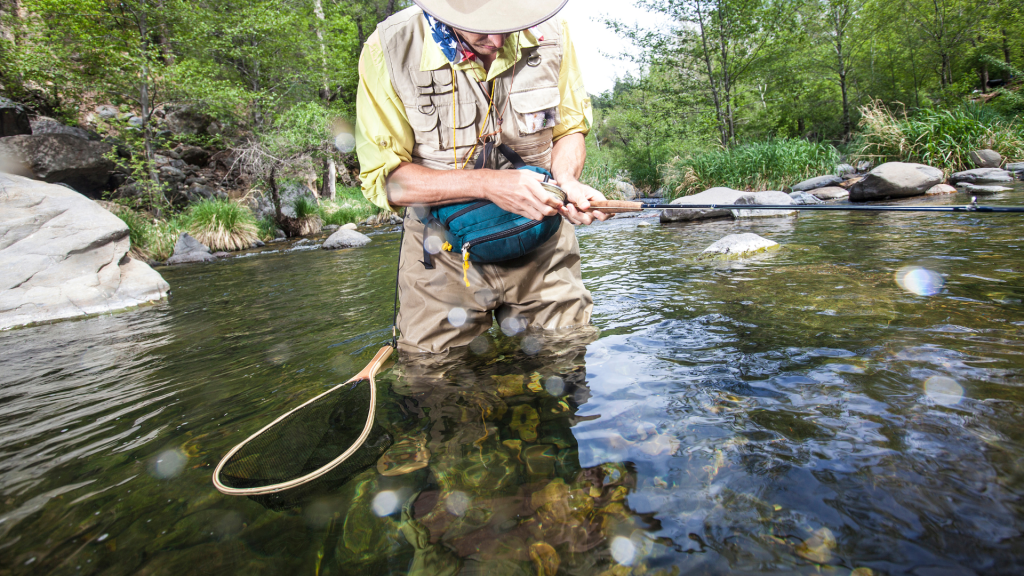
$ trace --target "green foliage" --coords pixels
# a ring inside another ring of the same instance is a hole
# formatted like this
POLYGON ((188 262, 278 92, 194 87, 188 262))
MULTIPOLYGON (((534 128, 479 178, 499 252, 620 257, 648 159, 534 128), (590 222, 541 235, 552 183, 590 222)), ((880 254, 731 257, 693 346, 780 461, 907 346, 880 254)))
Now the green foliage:
POLYGON ((834 172, 840 158, 838 150, 831 145, 814 143, 803 140, 774 140, 764 142, 702 152, 672 159, 665 168, 665 182, 671 198, 695 194, 717 185, 740 190, 779 190, 808 178, 834 172))
POLYGON ((606 146, 600 149, 597 145, 597 139, 593 136, 589 136, 586 140, 586 160, 583 171, 580 177, 581 182, 603 193, 608 199, 619 199, 616 191, 611 182, 618 178, 616 165, 611 152, 606 146))
POLYGON ((257 238, 259 230, 256 220, 251 210, 239 203, 227 200, 210 199, 191 205, 187 214, 187 226, 190 234, 212 250, 238 250, 249 248, 257 238))
POLYGON ((297 218, 302 219, 319 213, 320 208, 316 201, 307 196, 297 196, 292 202, 292 206, 295 211, 297 218))
POLYGON ((146 215, 125 206, 115 205, 111 206, 113 212, 128 226, 131 248, 130 252, 133 257, 143 259, 165 260, 172 255, 174 246, 181 232, 186 231, 188 221, 187 217, 178 217, 168 220, 151 222, 146 215))
MULTIPOLYGON (((325 200, 321 201, 319 215, 325 225, 341 225, 360 222, 378 213, 380 209, 368 201, 359 193, 358 199, 347 194, 343 197, 339 192, 339 199, 334 201, 325 200)), ((357 188, 347 189, 359 192, 357 188)))
POLYGON ((258 235, 259 239, 265 241, 270 240, 275 238, 278 227, 273 215, 268 214, 257 221, 258 235))
POLYGON ((905 113, 895 113, 878 101, 862 108, 861 132, 854 144, 855 157, 873 160, 877 163, 889 161, 915 162, 941 168, 950 173, 974 167, 969 160, 969 153, 976 149, 990 148, 1011 159, 1024 158, 1024 128, 1018 121, 1005 119, 994 110, 984 106, 966 105, 946 110, 933 109, 921 110, 911 116, 905 113))

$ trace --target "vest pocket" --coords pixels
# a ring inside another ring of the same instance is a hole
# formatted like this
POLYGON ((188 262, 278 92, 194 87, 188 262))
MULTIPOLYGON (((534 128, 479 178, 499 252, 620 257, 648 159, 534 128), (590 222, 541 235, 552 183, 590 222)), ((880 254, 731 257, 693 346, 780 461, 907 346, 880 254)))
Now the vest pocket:
POLYGON ((519 137, 525 137, 543 132, 554 127, 559 121, 560 92, 557 86, 542 87, 527 91, 514 93, 511 96, 511 106, 513 110, 519 137))
POLYGON ((476 143, 479 131, 477 124, 478 115, 481 114, 476 105, 463 103, 456 106, 453 113, 452 104, 438 105, 439 137, 440 149, 445 150, 451 149, 453 145, 457 147, 471 146, 476 143))

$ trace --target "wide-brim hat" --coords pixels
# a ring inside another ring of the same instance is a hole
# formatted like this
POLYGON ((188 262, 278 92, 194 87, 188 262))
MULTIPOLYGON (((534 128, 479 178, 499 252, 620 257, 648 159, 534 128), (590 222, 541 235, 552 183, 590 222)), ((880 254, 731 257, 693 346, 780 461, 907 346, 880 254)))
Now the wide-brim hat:
POLYGON ((566 4, 567 0, 412 0, 425 12, 442 22, 457 29, 480 34, 501 34, 519 31, 535 26, 551 18, 566 4))

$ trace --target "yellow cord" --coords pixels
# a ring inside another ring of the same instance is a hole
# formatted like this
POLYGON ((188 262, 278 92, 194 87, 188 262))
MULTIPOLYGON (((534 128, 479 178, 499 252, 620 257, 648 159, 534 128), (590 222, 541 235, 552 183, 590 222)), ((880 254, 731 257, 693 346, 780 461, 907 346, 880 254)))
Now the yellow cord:
POLYGON ((452 246, 449 242, 445 241, 442 246, 442 250, 446 251, 451 252, 453 248, 452 246))
POLYGON ((463 277, 466 287, 470 287, 470 283, 468 279, 468 270, 470 269, 469 252, 469 247, 465 245, 463 247, 463 267, 464 275, 463 277))
POLYGON ((479 142, 487 128, 490 113, 493 108, 495 81, 492 81, 489 98, 489 104, 480 133, 478 135, 477 139, 460 168, 457 157, 456 134, 456 126, 457 122, 456 109, 456 94, 457 78, 456 71, 452 62, 449 62, 452 73, 452 97, 453 103, 452 107, 453 115, 452 125, 453 133, 452 141, 453 155, 453 160, 455 169, 464 169, 472 157, 479 142))

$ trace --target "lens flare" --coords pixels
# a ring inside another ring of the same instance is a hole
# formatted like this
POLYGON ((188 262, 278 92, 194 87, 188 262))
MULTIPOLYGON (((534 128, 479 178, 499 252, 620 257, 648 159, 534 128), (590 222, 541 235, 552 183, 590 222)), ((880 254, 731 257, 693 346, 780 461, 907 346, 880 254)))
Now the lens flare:
POLYGON ((490 342, 485 335, 480 335, 472 340, 469 345, 470 350, 475 354, 480 355, 487 353, 492 349, 490 342))
POLYGON ((895 277, 897 284, 906 291, 921 296, 929 296, 934 295, 940 292, 944 285, 944 281, 941 275, 933 271, 917 266, 910 266, 901 268, 896 272, 895 277))
POLYGON ((152 475, 161 479, 170 479, 180 474, 188 460, 187 456, 182 451, 175 449, 161 452, 153 462, 150 469, 152 475))
POLYGON ((466 310, 459 307, 455 307, 450 310, 448 314, 448 319, 451 324, 456 327, 460 327, 465 324, 468 315, 466 310))
POLYGON ((614 560, 619 564, 625 566, 631 566, 635 560, 636 552, 636 547, 632 541, 628 538, 623 536, 616 536, 612 541, 610 547, 611 554, 614 560))
POLYGON ((345 132, 341 132, 335 136, 334 145, 339 152, 346 153, 351 152, 355 147, 355 138, 351 133, 345 132))
POLYGON ((424 240, 424 248, 431 254, 435 255, 439 253, 442 249, 443 244, 443 240, 438 236, 428 235, 424 240))
POLYGON ((936 403, 945 406, 952 406, 958 404, 963 398, 964 391, 962 386, 955 380, 951 378, 942 376, 932 376, 924 381, 924 389, 926 396, 936 403))
POLYGON ((382 517, 389 516, 399 509, 399 499, 397 494, 392 491, 382 491, 375 496, 371 505, 373 511, 377 516, 382 517))
POLYGON ((565 382, 560 376, 551 376, 544 381, 544 388, 551 396, 560 397, 565 391, 565 382))
POLYGON ((530 356, 535 355, 541 350, 542 346, 540 339, 529 335, 528 337, 524 338, 521 344, 521 348, 523 352, 530 356))
POLYGON ((469 507, 471 500, 468 495, 461 491, 453 491, 448 497, 445 502, 445 507, 447 511, 456 516, 460 516, 464 514, 469 507))
POLYGON ((509 337, 514 336, 525 330, 527 322, 524 318, 517 316, 513 316, 504 319, 501 323, 501 329, 504 334, 509 337))

